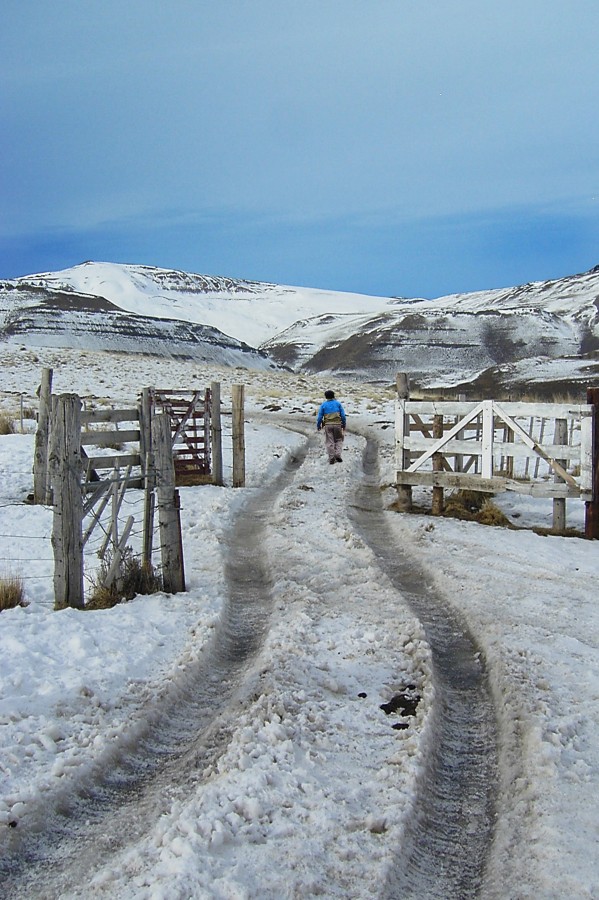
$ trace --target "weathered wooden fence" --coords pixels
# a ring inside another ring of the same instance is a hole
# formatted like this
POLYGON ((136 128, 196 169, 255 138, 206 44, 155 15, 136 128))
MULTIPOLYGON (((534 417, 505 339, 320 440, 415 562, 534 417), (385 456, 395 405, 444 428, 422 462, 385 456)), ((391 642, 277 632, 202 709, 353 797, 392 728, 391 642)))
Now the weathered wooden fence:
MULTIPOLYGON (((119 515, 125 492, 128 488, 144 486, 145 492, 143 532, 145 561, 151 562, 154 507, 158 507, 159 519, 162 579, 164 590, 171 593, 185 590, 178 492, 174 489, 174 470, 169 418, 164 413, 152 419, 152 451, 146 453, 143 462, 140 452, 116 451, 116 438, 129 442, 140 441, 140 429, 91 431, 82 432, 82 402, 76 394, 64 394, 55 398, 52 405, 49 458, 50 485, 54 510, 52 540, 55 561, 54 574, 55 608, 84 607, 84 580, 83 549, 94 529, 100 522, 104 508, 112 501, 111 525, 105 529, 106 537, 98 554, 102 559, 109 548, 111 552, 111 563, 106 573, 105 586, 109 587, 118 575, 120 565, 134 522, 134 516, 129 516, 119 534, 119 515), (88 456, 83 447, 84 443, 101 447, 112 442, 111 453, 88 456), (91 521, 84 535, 83 524, 85 516, 91 514, 91 521)), ((139 415, 137 409, 100 412, 100 421, 131 421, 139 415)), ((86 425, 96 424, 93 413, 85 413, 86 425)))
MULTIPOLYGON (((445 489, 466 489, 491 493, 508 491, 553 499, 553 527, 557 532, 565 529, 566 499, 571 498, 587 502, 587 512, 596 503, 597 449, 593 434, 597 427, 594 404, 498 402, 494 400, 474 401, 410 401, 407 376, 399 374, 397 382, 398 394, 396 404, 396 483, 400 505, 407 509, 411 506, 413 486, 432 486, 433 514, 443 510, 443 493, 445 489)), ((586 534, 596 538, 599 534, 586 534)))
MULTIPOLYGON (((54 506, 52 542, 55 560, 54 587, 56 608, 84 606, 83 549, 98 524, 106 533, 98 553, 102 560, 109 551, 111 563, 104 577, 107 588, 116 577, 135 521, 131 515, 120 530, 120 512, 127 489, 143 489, 142 562, 151 565, 155 510, 158 510, 163 590, 172 593, 185 590, 185 582, 177 474, 185 484, 209 483, 223 484, 220 384, 216 383, 202 393, 195 391, 186 397, 180 393, 145 388, 136 407, 128 409, 86 409, 77 394, 52 395, 52 370, 44 370, 39 393, 40 405, 34 455, 34 501, 54 506), (102 522, 106 508, 111 515, 108 528, 102 522), (183 460, 178 474, 176 460, 183 460)), ((240 487, 245 483, 243 386, 233 386, 233 484, 240 487)))

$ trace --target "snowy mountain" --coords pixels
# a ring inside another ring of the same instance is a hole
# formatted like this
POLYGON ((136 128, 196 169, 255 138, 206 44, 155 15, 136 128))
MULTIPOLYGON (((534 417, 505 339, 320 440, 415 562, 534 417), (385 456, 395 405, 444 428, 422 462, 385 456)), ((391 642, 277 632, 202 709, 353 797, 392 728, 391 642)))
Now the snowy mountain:
POLYGON ((254 347, 301 319, 315 316, 324 311, 337 313, 350 311, 374 313, 393 304, 392 299, 321 290, 299 288, 213 276, 208 276, 150 267, 88 262, 66 270, 29 276, 11 282, 17 289, 32 288, 67 294, 71 292, 108 300, 121 310, 129 313, 211 326, 254 347))
POLYGON ((170 357, 182 357, 209 363, 258 369, 277 368, 263 352, 211 326, 177 314, 165 304, 153 306, 150 298, 144 313, 142 303, 139 311, 92 292, 79 292, 67 281, 61 282, 55 275, 41 276, 0 283, 0 340, 9 345, 43 346, 141 353, 170 357))
POLYGON ((0 339, 13 344, 115 350, 184 357, 258 369, 281 364, 297 371, 324 372, 383 382, 393 381, 397 371, 408 371, 414 388, 476 390, 477 394, 532 391, 546 395, 579 390, 599 377, 599 266, 584 274, 505 289, 450 295, 432 300, 378 297, 215 277, 149 267, 90 262, 58 272, 42 273, 0 283, 0 339))
POLYGON ((393 307, 375 314, 347 314, 325 315, 298 322, 265 343, 262 347, 278 362, 306 372, 330 371, 384 381, 393 380, 397 371, 409 372, 412 384, 429 389, 448 387, 466 389, 475 385, 478 394, 506 390, 554 393, 599 380, 599 266, 587 273, 503 290, 451 295, 432 300, 398 300, 393 307))

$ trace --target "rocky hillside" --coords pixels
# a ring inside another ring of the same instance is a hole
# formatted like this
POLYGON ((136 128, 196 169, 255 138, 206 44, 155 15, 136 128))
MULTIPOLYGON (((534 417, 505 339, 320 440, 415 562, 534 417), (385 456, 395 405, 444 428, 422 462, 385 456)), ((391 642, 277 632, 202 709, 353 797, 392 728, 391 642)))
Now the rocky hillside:
POLYGON ((479 395, 533 392, 537 395, 578 394, 589 384, 599 385, 599 266, 584 274, 506 289, 453 295, 430 300, 388 298, 293 287, 187 273, 144 266, 126 266, 108 263, 85 263, 71 269, 0 282, 0 340, 10 344, 116 350, 188 358, 226 365, 265 369, 283 366, 298 371, 348 376, 379 382, 393 382, 397 371, 408 371, 414 389, 472 391, 479 395))
POLYGON ((531 390, 548 396, 592 383, 599 384, 599 266, 587 273, 549 282, 540 282, 510 289, 448 296, 432 300, 398 301, 394 307, 374 315, 323 315, 297 323, 263 344, 263 348, 278 362, 298 370, 335 372, 381 381, 391 381, 397 371, 409 372, 412 384, 427 389, 449 388, 466 390, 475 384, 477 394, 531 390))
POLYGON ((0 340, 7 345, 22 345, 28 347, 72 348, 140 353, 202 361, 209 363, 260 369, 278 368, 265 353, 211 326, 170 317, 150 316, 124 310, 105 297, 23 280, 0 283, 0 340))

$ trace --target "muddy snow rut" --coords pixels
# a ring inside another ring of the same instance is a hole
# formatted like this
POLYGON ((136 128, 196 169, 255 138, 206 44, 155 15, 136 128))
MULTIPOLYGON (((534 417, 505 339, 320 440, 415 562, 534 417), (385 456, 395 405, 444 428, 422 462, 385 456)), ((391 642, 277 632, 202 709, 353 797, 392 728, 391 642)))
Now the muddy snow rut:
MULTIPOLYGON (((279 475, 266 486, 250 493, 229 534, 226 570, 227 600, 215 636, 202 655, 151 713, 147 724, 102 762, 95 776, 80 785, 79 790, 59 797, 11 831, 0 848, 0 897, 38 898, 88 897, 91 876, 120 852, 142 838, 174 801, 197 788, 203 770, 223 753, 235 728, 234 700, 267 635, 272 607, 272 575, 262 550, 274 500, 294 479, 314 442, 312 438, 289 456, 279 475)), ((467 629, 436 596, 430 580, 403 556, 387 525, 378 487, 377 444, 366 436, 362 478, 349 501, 348 512, 353 528, 372 552, 380 567, 423 625, 432 650, 435 687, 431 748, 419 783, 417 799, 388 878, 378 895, 387 898, 465 898, 490 895, 484 876, 492 845, 497 761, 495 719, 482 657, 467 629)))
POLYGON ((261 550, 273 501, 291 480, 306 457, 309 442, 289 455, 279 475, 262 489, 250 493, 229 534, 226 568, 227 596, 219 625, 199 664, 191 668, 151 713, 146 727, 101 762, 93 780, 86 779, 77 790, 56 797, 12 829, 8 829, 0 850, 0 898, 31 898, 90 897, 90 877, 114 855, 141 838, 176 799, 190 792, 201 780, 201 772, 224 751, 235 725, 233 697, 243 683, 245 670, 257 653, 267 632, 271 605, 271 577, 261 550))
POLYGON ((494 895, 485 877, 492 849, 498 774, 496 719, 482 655, 468 629, 436 594, 430 577, 404 556, 386 525, 380 498, 376 443, 368 439, 363 459, 364 477, 357 489, 351 517, 356 529, 374 553, 381 567, 423 624, 432 653, 435 688, 431 745, 420 781, 414 812, 407 823, 401 849, 381 895, 390 898, 465 898, 494 895))

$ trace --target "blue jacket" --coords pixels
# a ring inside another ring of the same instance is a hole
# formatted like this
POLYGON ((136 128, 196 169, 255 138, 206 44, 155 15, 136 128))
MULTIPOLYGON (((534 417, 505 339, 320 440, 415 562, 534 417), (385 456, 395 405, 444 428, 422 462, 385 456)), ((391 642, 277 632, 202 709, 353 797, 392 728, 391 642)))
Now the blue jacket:
POLYGON ((342 404, 336 399, 331 399, 322 403, 319 409, 317 420, 317 428, 319 431, 323 424, 327 424, 327 418, 336 414, 340 416, 342 428, 346 428, 346 416, 342 404))

